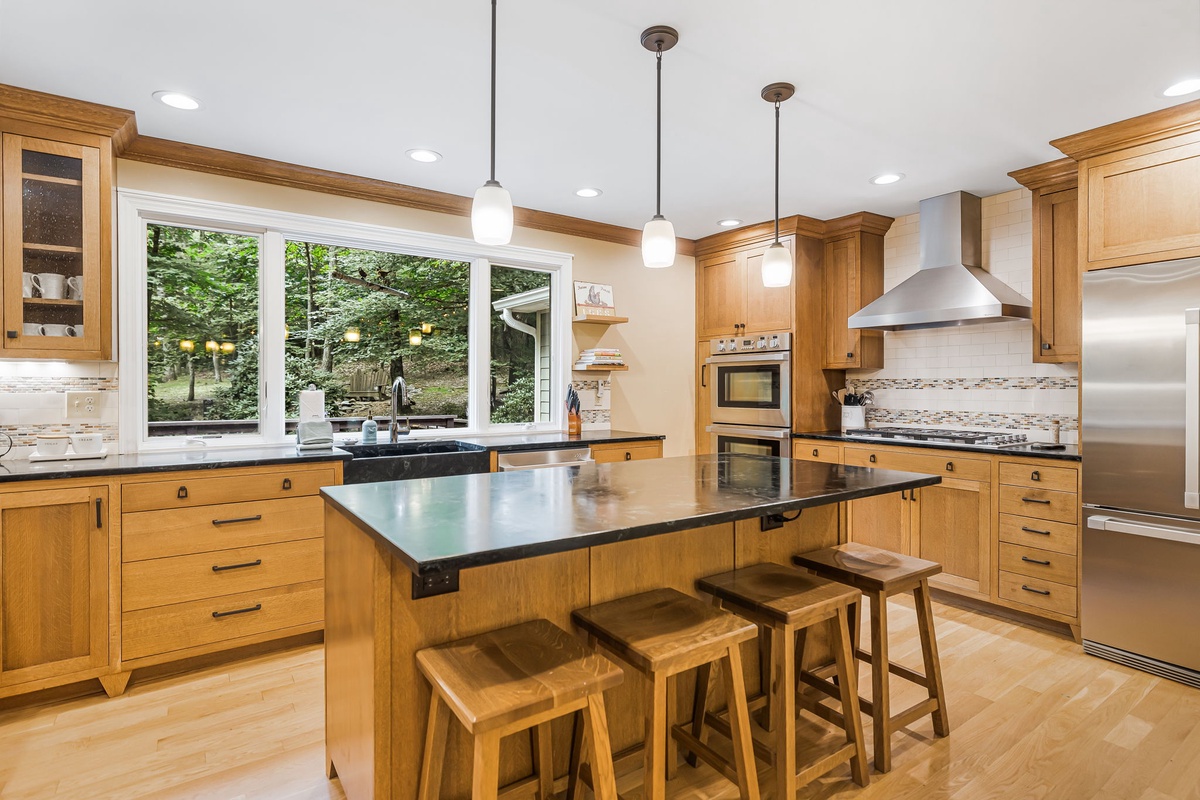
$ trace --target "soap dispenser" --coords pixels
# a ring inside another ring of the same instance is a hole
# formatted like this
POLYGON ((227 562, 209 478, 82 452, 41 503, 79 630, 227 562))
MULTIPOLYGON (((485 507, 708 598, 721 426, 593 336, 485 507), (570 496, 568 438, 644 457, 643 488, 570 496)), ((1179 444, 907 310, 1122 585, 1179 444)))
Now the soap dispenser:
POLYGON ((362 423, 361 430, 361 444, 377 444, 378 423, 373 419, 373 415, 368 415, 367 419, 362 423))

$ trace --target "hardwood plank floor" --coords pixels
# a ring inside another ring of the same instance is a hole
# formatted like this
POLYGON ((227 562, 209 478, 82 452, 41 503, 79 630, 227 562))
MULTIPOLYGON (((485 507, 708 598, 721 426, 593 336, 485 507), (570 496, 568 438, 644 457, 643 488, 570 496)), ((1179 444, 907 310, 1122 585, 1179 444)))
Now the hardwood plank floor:
MULTIPOLYGON (((804 800, 847 798, 903 800, 972 800, 1021 798, 1123 800, 1200 800, 1200 691, 1088 656, 1069 639, 942 603, 934 603, 950 713, 951 737, 936 740, 928 717, 893 738, 895 770, 885 776, 873 773, 870 787, 854 787, 845 766, 798 792, 804 800)), ((283 800, 344 799, 340 783, 324 778, 323 713, 323 656, 320 646, 309 646, 132 686, 122 698, 96 696, 0 713, 0 798, 267 798, 283 800)), ((737 797, 737 789, 706 767, 692 769, 683 764, 667 789, 670 796, 711 800, 737 797)), ((913 667, 921 663, 912 604, 891 602, 892 658, 913 667)), ((832 743, 836 737, 824 724, 803 719, 797 728, 801 748, 832 743)), ((895 709, 919 700, 920 689, 893 678, 895 709)), ((622 795, 640 797, 640 772, 620 779, 622 795)), ((775 797, 770 769, 759 771, 765 797, 775 797)))

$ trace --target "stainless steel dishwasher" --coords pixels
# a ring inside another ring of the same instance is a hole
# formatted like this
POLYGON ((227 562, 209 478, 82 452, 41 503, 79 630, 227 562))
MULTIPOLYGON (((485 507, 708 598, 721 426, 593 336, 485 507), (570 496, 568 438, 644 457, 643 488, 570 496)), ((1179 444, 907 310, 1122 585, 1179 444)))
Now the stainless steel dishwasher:
POLYGON ((577 466, 594 462, 589 447, 577 447, 545 450, 535 450, 519 451, 499 454, 497 460, 497 471, 507 471, 577 466))

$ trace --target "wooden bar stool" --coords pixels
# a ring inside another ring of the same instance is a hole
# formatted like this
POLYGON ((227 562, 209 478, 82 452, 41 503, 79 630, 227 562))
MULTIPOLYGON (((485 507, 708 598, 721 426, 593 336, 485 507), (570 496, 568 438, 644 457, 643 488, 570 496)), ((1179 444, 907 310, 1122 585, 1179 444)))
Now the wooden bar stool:
MULTIPOLYGON (((765 563, 699 579, 697 588, 712 595, 717 603, 758 624, 770 635, 770 680, 764 687, 767 705, 772 708, 774 748, 755 744, 759 754, 776 768, 776 799, 794 798, 798 787, 826 773, 843 762, 849 761, 854 782, 864 787, 869 781, 861 720, 857 713, 838 715, 838 720, 846 735, 846 744, 798 769, 796 762, 796 688, 808 628, 828 622, 830 626, 842 709, 854 709, 857 698, 857 676, 852 654, 847 615, 860 593, 848 586, 775 564, 765 563)), ((706 725, 726 734, 727 728, 718 716, 707 711, 708 670, 702 669, 696 690, 696 702, 691 733, 696 745, 702 747, 706 725)), ((809 709, 828 720, 823 707, 809 709)))
POLYGON ((474 739, 472 800, 495 800, 498 794, 500 741, 504 736, 530 728, 535 730, 534 760, 539 782, 539 800, 550 800, 553 783, 549 722, 580 710, 592 749, 597 800, 617 800, 602 691, 620 684, 624 676, 619 666, 586 648, 577 638, 543 618, 418 651, 416 661, 433 688, 419 784, 418 800, 438 800, 448 728, 447 705, 474 739))
MULTIPOLYGON (((758 800, 759 794, 739 645, 755 636, 755 626, 737 616, 672 589, 664 588, 573 611, 572 621, 587 634, 592 644, 598 644, 647 677, 648 714, 643 756, 645 800, 665 800, 668 763, 673 769, 677 734, 671 730, 668 696, 672 677, 687 670, 710 665, 713 661, 724 661, 725 686, 733 704, 730 719, 736 766, 735 770, 722 760, 712 765, 738 786, 743 800, 758 800)), ((579 770, 573 763, 571 795, 579 770)))
MULTIPOLYGON (((859 615, 856 608, 851 611, 855 656, 872 665, 872 700, 860 699, 861 710, 873 717, 875 769, 885 773, 891 770, 891 737, 894 732, 927 715, 931 715, 935 734, 940 737, 948 735, 949 727, 927 578, 942 571, 941 564, 856 543, 848 543, 796 556, 793 562, 823 577, 857 588, 869 598, 871 613, 871 653, 859 649, 859 615), (887 597, 911 591, 914 597, 925 674, 890 662, 888 649, 887 597), (895 715, 890 714, 889 673, 927 688, 927 699, 895 715)), ((837 690, 828 680, 811 672, 801 675, 805 683, 830 694, 837 690)))

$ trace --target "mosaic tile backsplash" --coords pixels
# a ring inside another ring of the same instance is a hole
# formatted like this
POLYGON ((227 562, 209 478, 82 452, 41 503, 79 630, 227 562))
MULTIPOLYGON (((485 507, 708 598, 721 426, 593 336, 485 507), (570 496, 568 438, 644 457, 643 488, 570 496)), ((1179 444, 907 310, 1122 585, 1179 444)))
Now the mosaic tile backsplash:
POLYGON ((67 434, 89 432, 102 432, 107 449, 114 451, 116 446, 118 412, 117 365, 111 362, 15 361, 0 361, 0 430, 12 438, 14 446, 4 459, 26 458, 34 451, 35 437, 40 433, 67 434), (96 391, 99 399, 99 419, 66 420, 66 391, 96 391))
POLYGON ((583 430, 605 430, 611 428, 611 380, 572 380, 571 385, 580 396, 581 406, 580 414, 581 418, 581 426, 583 430))
MULTIPOLYGON (((1076 364, 1035 364, 1032 359, 1032 325, 1028 320, 928 330, 886 332, 884 369, 847 371, 847 383, 859 391, 872 391, 876 405, 868 408, 867 424, 956 427, 1025 433, 1035 440, 1049 440, 1057 422, 1064 442, 1075 442, 1078 436, 1078 372, 1076 364)), ((1032 297, 1032 194, 1022 189, 982 198, 984 268, 1027 297, 1032 297)), ((885 291, 913 274, 919 266, 919 214, 898 218, 885 238, 885 291)))

